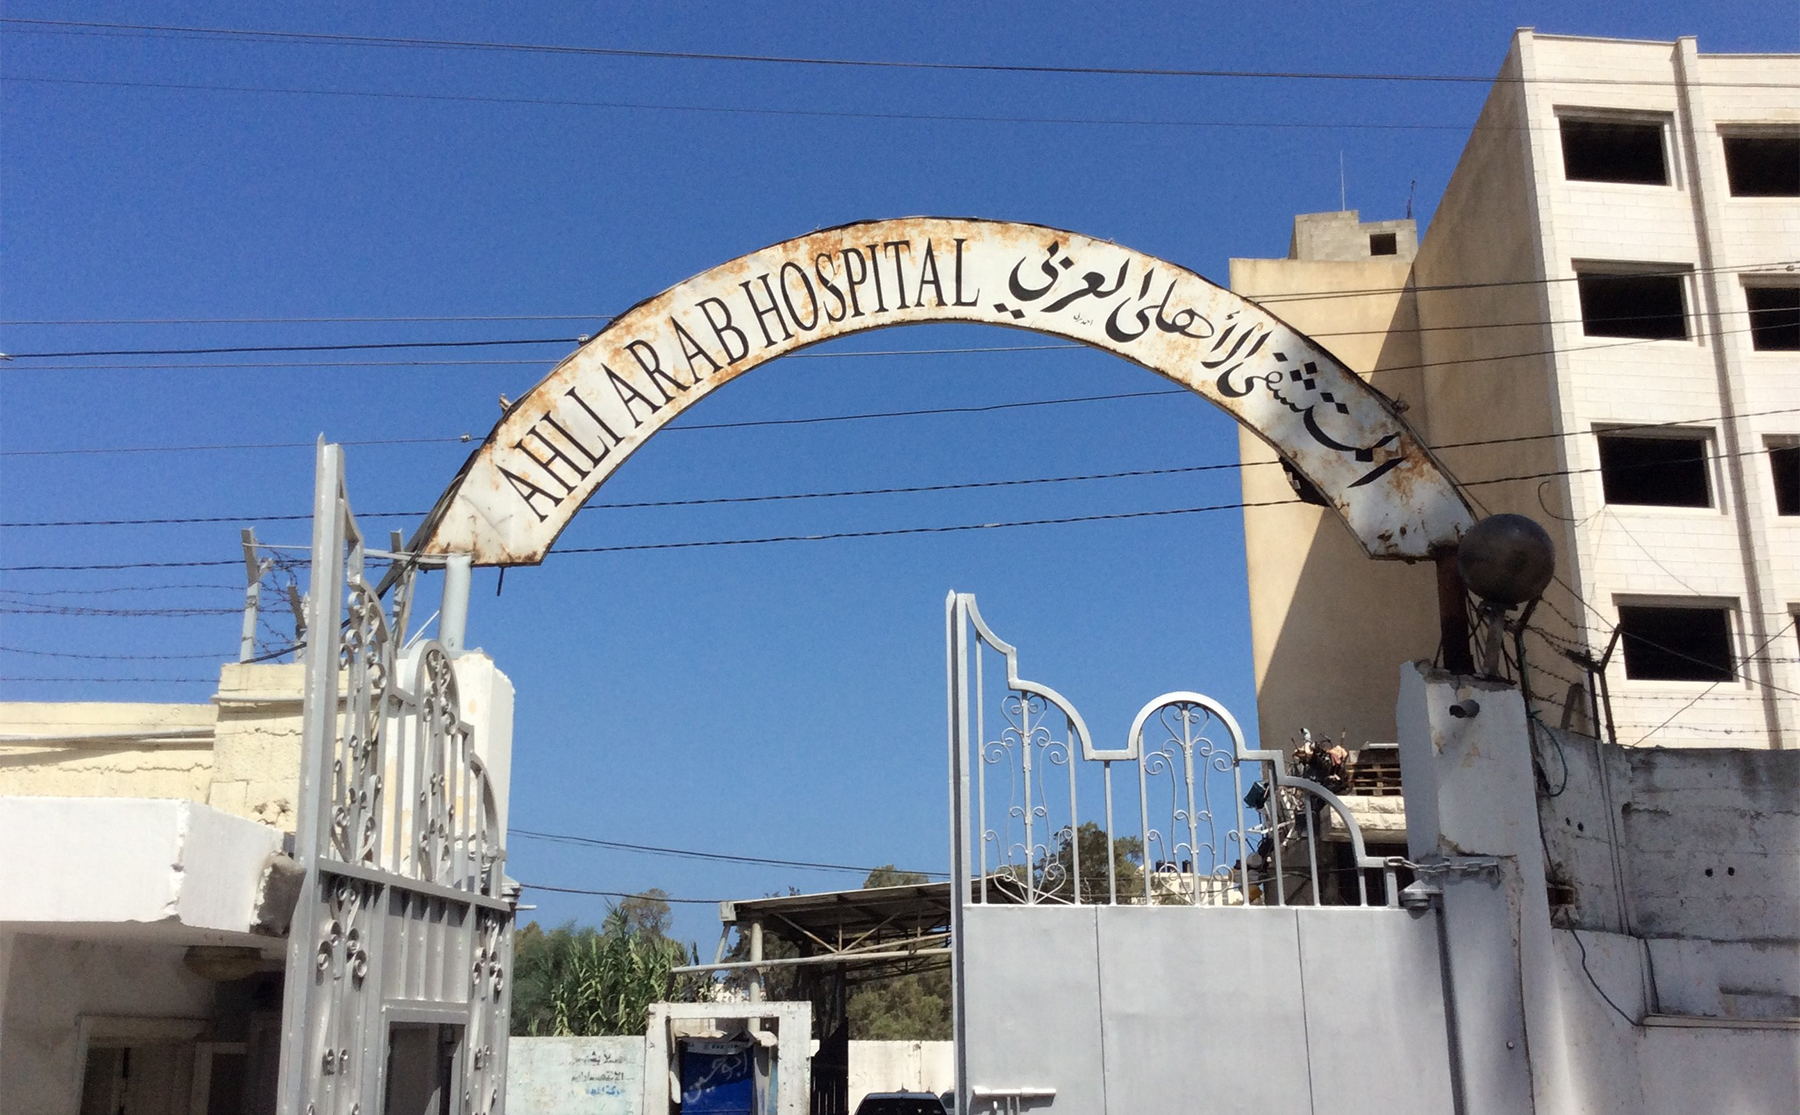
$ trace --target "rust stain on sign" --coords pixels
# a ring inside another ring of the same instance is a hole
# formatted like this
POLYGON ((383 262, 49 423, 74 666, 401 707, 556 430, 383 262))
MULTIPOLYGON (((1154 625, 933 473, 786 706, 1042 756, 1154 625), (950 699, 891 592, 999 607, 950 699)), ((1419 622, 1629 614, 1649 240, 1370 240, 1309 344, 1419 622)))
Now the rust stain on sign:
POLYGON ((1454 544, 1473 516, 1447 475, 1391 403, 1314 342, 1265 310, 1177 265, 1078 234, 1028 224, 923 217, 858 223, 812 233, 732 260, 634 306, 570 356, 508 410, 445 493, 422 530, 427 554, 469 553, 481 565, 536 564, 593 491, 654 433, 711 391, 764 362, 831 338, 896 325, 950 321, 1005 325, 1082 342, 1131 360, 1205 397, 1264 439, 1332 504, 1372 558, 1418 560, 1454 544))

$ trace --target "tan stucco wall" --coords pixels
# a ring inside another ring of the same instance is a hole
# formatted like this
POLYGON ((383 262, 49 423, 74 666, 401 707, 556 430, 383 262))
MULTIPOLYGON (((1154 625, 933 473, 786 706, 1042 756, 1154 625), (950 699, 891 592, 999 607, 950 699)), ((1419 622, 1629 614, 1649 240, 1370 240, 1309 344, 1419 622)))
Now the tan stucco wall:
MULTIPOLYGON (((1292 505, 1246 509, 1244 519, 1254 665, 1262 746, 1287 748, 1304 728, 1361 743, 1393 740, 1398 663, 1434 654, 1437 642, 1433 567, 1370 560, 1336 515, 1319 506, 1292 505)), ((1336 262, 1271 259, 1233 259, 1230 272, 1232 290, 1256 300, 1319 343, 1380 390, 1408 406, 1407 419, 1429 437, 1420 386, 1418 346, 1412 297, 1401 292, 1409 281, 1410 265, 1393 261, 1336 262), (1326 298, 1283 297, 1327 292, 1369 292, 1326 298)), ((1271 448, 1247 430, 1239 430, 1244 502, 1292 499, 1294 494, 1271 448)))
POLYGON ((254 665, 226 665, 217 697, 218 719, 213 774, 207 801, 214 808, 290 831, 295 829, 295 803, 298 793, 302 730, 301 701, 305 667, 301 664, 254 665))
POLYGON ((209 704, 188 704, 0 702, 0 795, 36 796, 174 798, 204 803, 228 813, 292 831, 299 770, 303 666, 286 664, 223 665, 218 693, 209 704))
POLYGON ((163 797, 205 802, 213 765, 212 734, 217 711, 211 704, 193 704, 0 702, 0 759, 0 795, 88 797, 93 796, 163 797), (183 739, 133 740, 131 734, 181 732, 183 739))

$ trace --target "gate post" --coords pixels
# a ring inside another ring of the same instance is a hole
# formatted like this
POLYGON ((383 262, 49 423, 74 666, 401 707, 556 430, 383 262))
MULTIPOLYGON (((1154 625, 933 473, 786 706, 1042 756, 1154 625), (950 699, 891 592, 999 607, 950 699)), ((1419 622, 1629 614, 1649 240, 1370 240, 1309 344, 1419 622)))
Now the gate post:
POLYGON ((1446 1018, 1454 1079, 1460 1083, 1460 1115, 1516 1115, 1535 1111, 1535 1083, 1555 1056, 1545 1013, 1551 948, 1549 916, 1526 711, 1520 692, 1506 683, 1476 679, 1414 663, 1403 666, 1397 716, 1410 859, 1418 863, 1420 882, 1439 885, 1446 1018))
POLYGON ((277 1115, 307 1115, 308 1061, 312 1054, 309 1027, 314 940, 311 926, 304 915, 316 900, 315 891, 323 884, 318 868, 324 839, 330 830, 331 795, 326 789, 337 732, 339 619, 343 606, 342 560, 346 534, 340 509, 344 480, 342 447, 320 441, 316 453, 311 559, 313 572, 308 588, 306 623, 312 645, 305 656, 299 789, 294 856, 302 875, 298 910, 289 927, 283 1000, 277 1115))

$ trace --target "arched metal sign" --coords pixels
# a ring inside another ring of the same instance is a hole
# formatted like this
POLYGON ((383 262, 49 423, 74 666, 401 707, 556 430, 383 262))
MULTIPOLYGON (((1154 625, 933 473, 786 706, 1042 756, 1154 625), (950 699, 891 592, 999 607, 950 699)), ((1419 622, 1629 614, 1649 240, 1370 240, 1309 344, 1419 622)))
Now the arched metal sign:
POLYGON ((846 225, 785 241, 713 268, 633 307, 573 354, 509 409, 431 513, 414 547, 432 555, 467 554, 478 565, 537 564, 593 491, 656 431, 721 385, 762 363, 821 341, 881 327, 934 322, 973 322, 1031 330, 1092 345, 1144 366, 1212 401, 1265 440, 1336 509, 1371 557, 1414 560, 1449 550, 1473 521, 1468 505, 1393 404, 1314 342, 1264 309, 1174 264, 1105 241, 1035 225, 971 219, 908 218, 846 225))

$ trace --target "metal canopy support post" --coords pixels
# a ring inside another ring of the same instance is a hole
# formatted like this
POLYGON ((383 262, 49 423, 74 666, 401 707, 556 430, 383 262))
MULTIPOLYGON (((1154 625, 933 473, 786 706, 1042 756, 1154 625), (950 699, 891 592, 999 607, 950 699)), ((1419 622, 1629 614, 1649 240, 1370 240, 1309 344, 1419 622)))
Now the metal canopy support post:
POLYGON ((439 641, 450 655, 458 655, 464 652, 471 583, 472 563, 471 554, 450 554, 445 560, 443 593, 439 621, 439 641))

